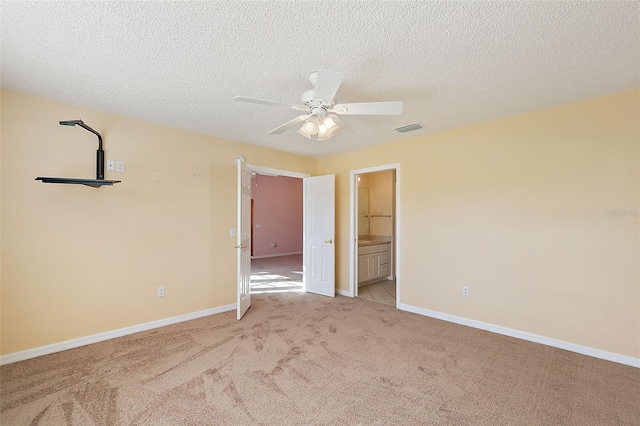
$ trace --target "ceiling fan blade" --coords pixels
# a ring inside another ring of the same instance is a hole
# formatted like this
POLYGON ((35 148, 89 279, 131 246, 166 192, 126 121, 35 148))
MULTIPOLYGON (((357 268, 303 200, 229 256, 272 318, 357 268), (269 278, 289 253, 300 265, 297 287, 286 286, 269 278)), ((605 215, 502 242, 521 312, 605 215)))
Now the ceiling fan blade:
POLYGON ((271 134, 281 134, 289 130, 298 126, 301 126, 304 121, 312 115, 308 114, 310 115, 303 114, 287 122, 275 129, 268 133, 271 134))
POLYGON ((338 72, 325 70, 317 70, 317 78, 315 84, 315 89, 313 99, 326 101, 328 103, 332 102, 340 86, 343 79, 343 74, 338 72))
POLYGON ((379 102, 357 103, 347 103, 337 104, 329 111, 343 115, 401 115, 403 108, 403 102, 397 101, 399 102, 379 102))
POLYGON ((306 111, 308 109, 304 106, 278 102, 248 97, 240 96, 236 96, 234 99, 238 101, 259 104, 289 108, 297 110, 306 111))

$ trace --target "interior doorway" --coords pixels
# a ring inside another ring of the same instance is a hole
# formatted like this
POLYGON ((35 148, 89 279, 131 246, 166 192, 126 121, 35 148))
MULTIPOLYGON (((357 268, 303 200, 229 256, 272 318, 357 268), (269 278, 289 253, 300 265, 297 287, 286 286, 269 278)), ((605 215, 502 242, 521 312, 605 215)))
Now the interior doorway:
POLYGON ((237 265, 237 320, 241 319, 251 305, 250 281, 251 277, 251 213, 251 173, 301 178, 303 185, 303 248, 302 252, 303 258, 302 268, 303 282, 303 291, 335 298, 335 175, 331 174, 311 177, 307 174, 249 165, 242 156, 236 156, 237 170, 237 233, 232 228, 230 235, 236 235, 237 265))
POLYGON ((303 186, 303 203, 302 207, 303 217, 303 261, 302 265, 303 291, 335 298, 335 175, 331 174, 312 177, 306 174, 248 165, 243 156, 236 156, 237 172, 237 231, 231 228, 230 235, 236 235, 237 291, 237 319, 240 320, 251 306, 251 255, 251 179, 252 173, 301 178, 303 186))
POLYGON ((400 288, 400 274, 398 250, 400 238, 399 229, 399 197, 400 167, 398 163, 351 171, 350 207, 351 212, 350 229, 350 296, 362 298, 398 307, 400 288))
POLYGON ((303 191, 302 178, 285 176, 280 173, 261 173, 253 170, 251 180, 251 259, 250 292, 254 294, 282 292, 304 292, 303 277, 303 191))

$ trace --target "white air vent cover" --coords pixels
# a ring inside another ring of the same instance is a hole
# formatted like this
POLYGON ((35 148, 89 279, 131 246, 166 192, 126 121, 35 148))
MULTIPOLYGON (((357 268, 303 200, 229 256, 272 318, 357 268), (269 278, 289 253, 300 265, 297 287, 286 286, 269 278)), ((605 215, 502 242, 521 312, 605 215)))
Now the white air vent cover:
POLYGON ((399 132, 404 133, 420 129, 422 128, 422 126, 416 123, 414 123, 412 124, 395 128, 395 130, 399 132))

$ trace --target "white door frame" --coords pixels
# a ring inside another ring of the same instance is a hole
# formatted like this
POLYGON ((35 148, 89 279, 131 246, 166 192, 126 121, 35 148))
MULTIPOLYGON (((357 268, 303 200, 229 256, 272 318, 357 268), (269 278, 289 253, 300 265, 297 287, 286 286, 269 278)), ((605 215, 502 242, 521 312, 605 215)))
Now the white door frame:
POLYGON ((236 158, 237 168, 238 190, 237 245, 235 249, 238 249, 237 260, 237 318, 239 321, 251 306, 250 282, 251 272, 250 247, 251 225, 250 221, 251 185, 251 172, 245 161, 244 157, 239 156, 236 158))
POLYGON ((400 236, 400 163, 389 164, 350 171, 350 288, 348 296, 353 297, 357 297, 358 272, 357 255, 358 257, 357 236, 357 175, 389 170, 395 170, 395 211, 391 213, 395 219, 395 225, 393 239, 393 258, 394 272, 396 280, 396 308, 398 308, 400 301, 401 279, 400 281, 401 261, 399 254, 400 236))
POLYGON ((296 172, 271 168, 257 165, 247 164, 250 169, 256 173, 271 176, 283 176, 287 177, 300 178, 311 177, 310 174, 296 172))

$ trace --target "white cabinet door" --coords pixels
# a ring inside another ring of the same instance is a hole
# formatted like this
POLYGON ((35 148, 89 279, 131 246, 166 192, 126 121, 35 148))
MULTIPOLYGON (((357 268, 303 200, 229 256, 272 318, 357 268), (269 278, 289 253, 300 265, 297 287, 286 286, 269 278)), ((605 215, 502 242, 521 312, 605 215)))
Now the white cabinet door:
POLYGON ((359 283, 389 276, 390 274, 390 263, 391 259, 390 244, 382 244, 380 245, 372 245, 359 247, 358 266, 358 283, 359 283))
POLYGON ((366 281, 370 279, 369 264, 369 255, 359 255, 358 258, 358 283, 366 281))
POLYGON ((380 274, 380 254, 375 253, 377 254, 374 254, 368 255, 369 259, 369 279, 379 278, 380 274))

